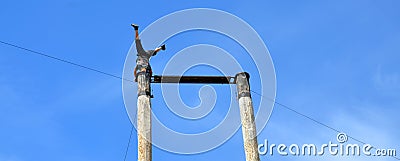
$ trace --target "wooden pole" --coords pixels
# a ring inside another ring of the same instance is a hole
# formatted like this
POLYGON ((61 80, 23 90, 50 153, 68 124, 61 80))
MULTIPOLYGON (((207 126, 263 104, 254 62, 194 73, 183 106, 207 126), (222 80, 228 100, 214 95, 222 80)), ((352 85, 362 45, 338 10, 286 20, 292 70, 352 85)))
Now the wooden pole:
POLYGON ((137 110, 137 118, 138 140, 138 161, 151 161, 152 159, 152 154, 151 131, 151 113, 150 90, 150 77, 148 73, 140 72, 137 76, 138 89, 137 110))
POLYGON ((249 77, 249 74, 245 72, 241 73, 236 74, 236 82, 238 95, 238 99, 240 108, 240 113, 242 126, 242 130, 244 145, 245 153, 246 157, 246 161, 258 161, 260 160, 258 150, 257 135, 255 123, 254 111, 250 92, 250 86, 248 81, 249 77))

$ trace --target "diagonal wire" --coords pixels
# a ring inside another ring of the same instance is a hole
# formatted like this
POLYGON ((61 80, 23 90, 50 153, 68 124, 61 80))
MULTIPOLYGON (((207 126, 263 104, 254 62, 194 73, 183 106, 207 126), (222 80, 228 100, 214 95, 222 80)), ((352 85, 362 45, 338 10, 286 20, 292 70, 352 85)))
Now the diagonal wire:
POLYGON ((104 72, 100 70, 76 63, 60 58, 46 54, 42 52, 37 51, 20 46, 11 43, 5 42, 0 40, 0 43, 16 48, 27 51, 31 53, 45 57, 61 62, 72 65, 78 67, 88 70, 98 73, 108 76, 112 77, 126 81, 130 82, 134 82, 134 81, 127 79, 123 78, 120 76, 119 76, 105 72, 104 72))
POLYGON ((134 126, 132 125, 129 138, 125 153, 124 157, 124 161, 126 161, 127 156, 130 145, 131 140, 134 128, 134 126))
MULTIPOLYGON (((19 49, 24 50, 37 55, 45 57, 51 59, 68 64, 81 68, 98 73, 115 78, 125 81, 131 82, 135 82, 134 81, 122 78, 122 77, 112 74, 93 68, 75 63, 70 61, 53 56, 46 54, 42 52, 37 51, 20 46, 6 42, 0 40, 0 43, 13 47, 19 49)), ((128 142, 125 153, 124 157, 124 161, 126 161, 127 156, 130 144, 134 126, 132 125, 128 142)))
MULTIPOLYGON (((315 123, 316 123, 329 129, 338 133, 341 133, 341 131, 317 120, 298 111, 286 105, 276 101, 276 100, 269 98, 264 96, 259 93, 252 90, 249 90, 253 93, 259 96, 263 99, 270 101, 274 102, 273 103, 278 105, 299 115, 312 121, 315 123)), ((356 141, 357 142, 364 144, 368 144, 366 142, 362 141, 351 136, 347 135, 347 133, 346 132, 347 137, 352 139, 356 141)), ((399 158, 395 156, 390 156, 398 160, 400 160, 400 158, 399 158)), ((377 148, 373 146, 371 147, 376 150, 377 150, 377 148)))
POLYGON ((313 118, 297 111, 292 108, 291 108, 288 106, 278 102, 276 100, 269 98, 266 97, 260 94, 259 93, 252 90, 249 90, 253 93, 263 98, 276 104, 293 112, 314 122, 325 127, 330 129, 336 132, 340 133, 340 131, 326 124, 316 120, 316 119, 313 118))
MULTIPOLYGON (((116 78, 122 80, 132 82, 134 83, 134 81, 127 79, 121 77, 116 75, 101 71, 101 70, 96 69, 86 66, 82 65, 63 59, 56 57, 40 52, 20 46, 6 42, 0 40, 0 43, 16 48, 27 51, 31 53, 46 57, 55 60, 75 66, 82 68, 105 75, 116 78)), ((273 103, 293 112, 318 124, 336 132, 340 133, 340 131, 335 128, 332 127, 313 118, 302 113, 286 105, 276 101, 275 99, 268 98, 252 90, 249 90, 253 93, 260 96, 262 98, 273 102, 273 103)), ((131 140, 132 132, 134 127, 132 126, 130 137, 129 139, 127 148, 125 154, 124 161, 125 161, 129 147, 130 142, 131 140)), ((366 143, 362 141, 351 136, 347 135, 350 138, 360 143, 365 144, 367 144, 366 143)), ((396 156, 390 156, 398 160, 400 160, 400 158, 394 157, 396 156)), ((371 148, 378 149, 374 147, 373 147, 371 148)))

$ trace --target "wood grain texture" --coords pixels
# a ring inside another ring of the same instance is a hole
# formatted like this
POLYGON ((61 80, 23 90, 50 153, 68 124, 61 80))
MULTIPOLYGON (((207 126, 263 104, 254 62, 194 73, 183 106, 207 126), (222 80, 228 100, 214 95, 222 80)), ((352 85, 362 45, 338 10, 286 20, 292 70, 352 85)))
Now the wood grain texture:
POLYGON ((138 89, 137 110, 137 119, 138 141, 138 161, 151 161, 152 159, 152 146, 151 139, 152 141, 151 134, 151 107, 150 96, 141 94, 142 92, 146 93, 146 91, 149 91, 149 78, 147 78, 145 74, 138 74, 138 89))
POLYGON ((244 144, 244 148, 246 157, 246 161, 258 161, 260 160, 258 150, 257 134, 256 129, 254 113, 253 105, 250 93, 250 87, 248 81, 248 74, 244 73, 240 73, 236 75, 236 80, 240 111, 241 120, 242 126, 242 131, 244 144))

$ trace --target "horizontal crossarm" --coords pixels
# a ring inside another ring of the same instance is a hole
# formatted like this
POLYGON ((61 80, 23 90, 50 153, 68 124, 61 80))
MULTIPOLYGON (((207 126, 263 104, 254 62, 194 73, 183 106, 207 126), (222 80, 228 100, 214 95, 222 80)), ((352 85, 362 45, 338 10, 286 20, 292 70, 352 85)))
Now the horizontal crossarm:
POLYGON ((151 83, 183 83, 202 84, 236 84, 235 77, 229 76, 165 76, 155 75, 151 77, 151 83))

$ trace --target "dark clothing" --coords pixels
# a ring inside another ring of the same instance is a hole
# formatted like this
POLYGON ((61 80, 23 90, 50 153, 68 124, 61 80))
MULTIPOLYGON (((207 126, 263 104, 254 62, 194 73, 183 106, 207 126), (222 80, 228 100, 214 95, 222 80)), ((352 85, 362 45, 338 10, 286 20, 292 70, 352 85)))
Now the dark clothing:
POLYGON ((149 66, 149 60, 151 57, 152 56, 156 55, 157 51, 156 53, 155 50, 144 50, 142 46, 141 41, 140 39, 135 39, 135 41, 137 52, 137 57, 136 62, 138 67, 139 65, 145 67, 149 66))

